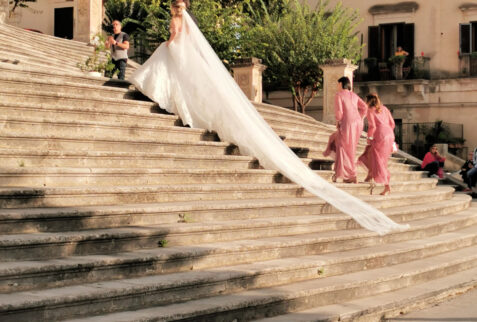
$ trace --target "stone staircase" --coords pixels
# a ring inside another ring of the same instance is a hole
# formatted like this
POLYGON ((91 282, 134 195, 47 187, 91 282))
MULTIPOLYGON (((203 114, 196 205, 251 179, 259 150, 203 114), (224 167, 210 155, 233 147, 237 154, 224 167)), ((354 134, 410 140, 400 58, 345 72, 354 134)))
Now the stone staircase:
MULTIPOLYGON (((220 141, 214 133, 182 126, 177 116, 166 114, 126 83, 47 68, 46 55, 41 63, 3 61, 0 65, 0 259, 0 321, 259 321, 379 320, 465 291, 477 285, 477 210, 466 195, 455 195, 453 188, 441 186, 398 158, 390 159, 393 194, 386 196, 370 195, 367 183, 336 185, 381 209, 394 221, 410 223, 411 230, 381 236, 360 228, 355 222, 274 171, 263 169, 254 158, 241 155, 233 143, 220 141)), ((332 128, 303 115, 261 103, 256 108, 291 148, 322 177, 330 180, 332 162, 321 155, 332 128)), ((62 49, 67 53, 76 45, 62 40, 62 49)), ((365 173, 360 169, 359 178, 363 180, 365 173)))

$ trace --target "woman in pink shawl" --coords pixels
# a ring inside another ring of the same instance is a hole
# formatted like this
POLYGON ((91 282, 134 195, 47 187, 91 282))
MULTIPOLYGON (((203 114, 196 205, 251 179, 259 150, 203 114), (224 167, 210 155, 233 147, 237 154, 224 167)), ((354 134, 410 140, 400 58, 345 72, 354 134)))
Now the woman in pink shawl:
POLYGON ((347 77, 343 77, 338 80, 338 92, 335 96, 335 115, 337 131, 331 135, 327 149, 324 153, 325 156, 330 155, 332 151, 335 152, 335 158, 334 169, 335 173, 332 179, 334 182, 339 178, 343 178, 343 182, 348 183, 357 183, 356 166, 355 156, 357 147, 363 128, 363 118, 366 113, 367 107, 363 100, 357 95, 351 91, 351 85, 350 81, 347 77))
POLYGON ((444 168, 445 157, 442 157, 439 153, 436 145, 432 145, 429 152, 427 152, 420 167, 424 170, 429 172, 427 176, 435 178, 444 178, 443 166, 444 168))
MULTIPOLYGON (((369 170, 365 181, 369 183, 373 178, 375 182, 384 184, 384 190, 379 194, 384 195, 390 193, 390 173, 387 166, 389 158, 392 154, 393 144, 395 139, 394 132, 395 123, 390 112, 381 102, 377 94, 368 94, 366 97, 368 108, 367 116, 368 122, 368 144, 364 152, 359 158, 358 162, 369 170)), ((374 187, 372 183, 371 190, 371 194, 374 187)))

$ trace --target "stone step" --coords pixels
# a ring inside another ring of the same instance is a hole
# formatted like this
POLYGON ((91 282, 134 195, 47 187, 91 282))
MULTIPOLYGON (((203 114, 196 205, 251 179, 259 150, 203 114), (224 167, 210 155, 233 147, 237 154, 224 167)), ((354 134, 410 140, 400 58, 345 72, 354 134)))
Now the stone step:
MULTIPOLYGON (((192 223, 184 225, 180 223, 156 225, 124 227, 78 231, 48 232, 43 233, 13 234, 0 236, 0 257, 5 261, 47 259, 78 255, 108 254, 139 249, 160 247, 162 241, 167 240, 169 246, 186 245, 193 245, 238 240, 248 240, 260 238, 292 235, 319 234, 321 238, 327 234, 332 235, 338 229, 347 229, 346 225, 337 224, 335 216, 319 216, 270 218, 266 220, 258 219, 243 221, 239 220, 211 223, 192 223)), ((350 223, 349 218, 343 218, 349 229, 358 228, 358 224, 350 223)), ((351 231, 345 231, 344 235, 350 236, 351 231)), ((438 218, 434 218, 436 225, 439 221, 438 218)), ((468 205, 468 199, 463 202, 468 205)), ((456 221, 461 217, 454 217, 456 221)), ((451 227, 453 223, 446 223, 451 227)), ((477 224, 477 213, 475 213, 476 220, 477 224)))
POLYGON ((126 138, 130 140, 135 139, 151 139, 158 138, 165 140, 181 142, 210 141, 219 141, 218 136, 214 133, 205 130, 174 126, 130 124, 104 122, 98 121, 81 121, 77 120, 59 121, 52 119, 25 116, 25 117, 0 116, 0 123, 2 126, 0 129, 0 136, 17 136, 21 135, 27 131, 33 133, 40 133, 44 136, 59 137, 63 137, 67 136, 73 139, 76 137, 80 139, 91 139, 100 138, 104 140, 126 138))
POLYGON ((26 133, 23 135, 14 135, 10 134, 6 136, 0 135, 0 148, 5 149, 32 149, 36 147, 40 150, 78 150, 101 151, 132 152, 143 152, 148 151, 152 153, 173 153, 215 155, 239 154, 237 147, 228 143, 208 141, 192 141, 192 142, 173 140, 163 140, 159 138, 144 138, 140 139, 130 138, 114 138, 106 139, 92 138, 85 134, 82 139, 77 135, 64 135, 60 137, 31 133, 26 133))
MULTIPOLYGON (((471 268, 452 275, 434 279, 414 285, 409 285, 403 288, 373 296, 368 296, 363 298, 314 308, 264 319, 254 320, 256 322, 303 322, 336 321, 350 322, 357 321, 410 321, 407 317, 399 317, 406 313, 441 304, 442 302, 450 300, 476 288, 477 286, 477 268, 471 268)), ((467 319, 457 319, 454 321, 473 321, 472 316, 467 319)), ((436 321, 448 320, 450 319, 437 319, 436 321)), ((453 312, 447 312, 452 316, 453 312)))
MULTIPOLYGON (((176 185, 141 186, 91 187, 33 188, 0 188, 0 208, 63 207, 79 207, 99 205, 115 205, 139 203, 178 202, 204 200, 259 199, 274 198, 311 197, 312 195, 299 186, 292 184, 197 184, 176 185)), ((431 190, 436 187, 437 179, 426 179, 415 181, 393 182, 392 187, 393 193, 407 191, 411 192, 431 190)), ((336 186, 350 193, 358 195, 369 195, 369 184, 360 183, 356 184, 348 184, 338 183, 336 186)), ((389 195, 382 200, 392 200, 389 195)))
MULTIPOLYGON (((0 264, 0 292, 8 292, 55 287, 59 287, 122 278, 126 276, 130 278, 151 275, 184 272, 190 271, 192 266, 195 270, 201 270, 233 265, 241 265, 258 261, 290 258, 287 252, 272 254, 264 258, 259 254, 269 248, 266 243, 252 242, 257 244, 254 250, 244 251, 238 257, 236 247, 242 242, 238 241, 225 244, 209 244, 201 246, 178 246, 165 248, 160 248, 110 255, 106 258, 99 256, 83 256, 69 257, 52 261, 37 261, 7 262, 0 264)), ((327 266, 322 264, 327 276, 342 274, 348 269, 355 270, 359 265, 349 265, 350 261, 368 265, 387 264, 377 258, 382 258, 388 261, 392 259, 394 263, 404 260, 409 261, 411 256, 427 256, 436 252, 449 251, 456 247, 467 247, 470 240, 477 242, 476 230, 469 230, 473 233, 471 238, 463 237, 461 233, 450 233, 432 237, 425 244, 406 241, 397 246, 380 245, 368 246, 365 257, 358 260, 354 257, 348 258, 350 253, 358 254, 364 250, 359 249, 343 254, 340 263, 332 262, 327 266), (405 251, 397 250, 406 247, 405 251)), ((433 206, 423 205, 386 209, 386 213, 392 217, 397 218, 414 219, 437 216, 443 216, 465 210, 468 205, 468 199, 458 197, 451 200, 435 202, 433 206)), ((290 238, 281 238, 281 241, 273 239, 274 247, 280 248, 291 247, 290 238)), ((317 248, 312 248, 305 256, 321 253, 317 248)), ((302 223, 304 217, 297 216, 297 226, 302 223)), ((320 216, 325 224, 327 220, 326 216, 320 216)), ((344 216, 339 216, 336 220, 350 220, 345 218, 339 219, 344 216)), ((306 243, 297 247, 306 248, 306 243)), ((302 260, 293 262, 303 264, 302 260)))
MULTIPOLYGON (((321 199, 312 197, 304 198, 283 198, 277 199, 272 197, 267 199, 253 199, 169 202, 146 204, 130 204, 107 206, 89 206, 80 207, 0 209, 0 234, 13 234, 34 232, 56 232, 68 230, 111 228, 126 226, 142 226, 181 223, 198 223, 234 220, 244 220, 298 216, 303 216, 332 213, 334 210, 321 199)), ((411 207, 420 204, 424 198, 428 202, 438 203, 452 198, 453 189, 448 187, 440 187, 433 190, 395 193, 386 197, 361 195, 362 199, 381 209, 385 209, 393 207, 411 207)), ((468 203, 469 196, 455 196, 452 202, 445 202, 447 207, 468 203)), ((426 206, 436 212, 435 204, 426 206)), ((406 217, 400 220, 410 220, 406 217)))
POLYGON ((2 114, 6 117, 25 118, 29 117, 53 119, 59 122, 75 120, 89 122, 106 122, 114 124, 135 125, 139 124, 145 126, 182 126, 182 122, 177 116, 168 114, 151 113, 151 108, 138 106, 133 107, 112 105, 108 108, 104 107, 100 109, 93 107, 82 107, 67 103, 65 105, 57 106, 46 104, 40 102, 32 103, 25 103, 21 102, 13 103, 6 103, 0 102, 0 107, 2 110, 2 114))
MULTIPOLYGON (((163 168, 186 169, 190 168, 203 169, 213 168, 216 169, 256 169, 260 167, 258 161, 252 157, 235 155, 189 155, 169 153, 126 152, 78 151, 68 151, 28 149, 0 149, 0 163, 4 167, 15 168, 48 167, 87 168, 154 168, 159 169, 163 168)), ((303 159, 302 161, 315 170, 330 171, 333 165, 332 160, 326 158, 321 159, 303 159)), ((412 170, 412 166, 395 162, 389 162, 388 167, 392 173, 404 172, 412 170)), ((365 173, 364 169, 358 168, 360 177, 365 173)))
POLYGON ((84 62, 87 57, 93 53, 93 48, 90 48, 90 53, 81 53, 74 51, 58 48, 56 55, 52 55, 48 48, 44 47, 38 46, 38 42, 33 43, 25 42, 21 43, 13 36, 3 33, 2 36, 2 40, 4 44, 4 48, 8 48, 8 51, 12 53, 25 55, 27 56, 41 59, 46 60, 45 57, 49 57, 47 60, 52 62, 56 64, 61 63, 72 68, 77 69, 76 62, 84 62))
MULTIPOLYGON (((0 181, 2 187, 72 187, 89 186, 102 187, 122 185, 138 186, 176 184, 255 184, 290 183, 290 181, 274 170, 252 169, 177 169, 173 168, 167 169, 151 169, 121 168, 117 169, 99 168, 30 168, 22 167, 20 168, 0 168, 0 181)), ((323 176, 330 178, 331 174, 324 172, 323 176)), ((407 172, 403 174, 420 174, 416 172, 407 172)), ((410 176, 404 176, 405 181, 410 176)), ((421 176, 411 176, 415 178, 421 176)))
POLYGON ((56 71, 70 72, 78 74, 81 73, 79 69, 74 67, 63 64, 57 61, 51 61, 42 57, 36 57, 28 55, 24 53, 13 52, 8 49, 4 48, 0 48, 0 56, 3 62, 16 62, 16 64, 26 65, 30 65, 40 67, 52 69, 56 71))
POLYGON ((94 77, 81 74, 73 74, 42 69, 31 66, 25 66, 9 64, 0 62, 0 71, 3 75, 7 75, 11 77, 16 77, 27 78, 31 80, 50 81, 52 80, 61 83, 69 83, 81 85, 92 85, 108 87, 115 87, 124 88, 135 91, 135 87, 128 82, 120 80, 101 77, 94 77))
MULTIPOLYGON (((235 155, 216 155, 169 153, 133 152, 120 152, 112 151, 108 152, 98 151, 48 150, 30 149, 0 149, 0 163, 4 167, 22 168, 41 167, 95 168, 154 168, 159 169, 164 168, 187 169, 235 169, 239 170, 248 169, 255 169, 259 167, 258 161, 252 157, 235 155)), ((390 163, 391 168, 401 171, 407 171, 400 167, 395 167, 395 163, 390 163)), ((310 164, 312 160, 308 160, 304 163, 310 164)))
MULTIPOLYGON (((186 307, 194 312, 194 320, 207 312, 207 321, 211 321, 210 310, 200 310, 193 302, 174 303, 178 301, 199 301, 206 296, 215 309, 213 314, 223 313, 222 320, 234 320, 228 318, 238 307, 242 318, 246 313, 251 318, 258 318, 263 316, 264 311, 271 312, 269 306, 279 309, 279 302, 298 302, 300 309, 336 301, 345 290, 347 299, 371 295, 399 288, 414 280, 423 281, 472 268, 477 265, 477 246, 473 244, 469 247, 456 250, 451 254, 445 253, 423 258, 417 255, 415 260, 394 265, 374 268, 341 274, 334 276, 320 277, 319 269, 326 261, 317 264, 313 259, 303 261, 302 266, 294 260, 286 261, 291 266, 287 267, 281 260, 277 263, 259 263, 238 267, 228 267, 202 272, 190 272, 181 274, 175 279, 171 276, 153 276, 127 280, 104 282, 96 284, 67 287, 33 292, 23 292, 1 295, 0 313, 9 318, 30 318, 34 321, 40 319, 53 321, 70 317, 99 314, 138 309, 142 310, 146 307, 162 305, 161 310, 164 315, 169 312, 167 305, 186 307), (224 303, 232 304, 232 298, 239 299, 232 308, 224 303), (291 279, 294 283, 279 286, 291 279), (209 297, 220 293, 221 297, 209 297), (303 269, 297 273, 297 266, 303 269), (350 290, 358 290, 357 294, 350 290)), ((447 231, 459 230, 477 224, 477 214, 462 212, 456 217, 466 217, 467 225, 452 224, 456 219, 441 220, 440 224, 447 231)), ((434 222, 422 220, 414 223, 416 237, 424 238, 432 236, 423 232, 433 226, 438 226, 434 217, 434 222)), ((399 240, 399 234, 394 234, 396 244, 399 240)), ((183 310, 176 310, 173 314, 180 314, 183 310)), ((334 267, 329 259, 328 266, 334 267)), ((119 319, 110 319, 110 321, 122 321, 119 319)), ((477 241, 474 234, 473 243, 477 241)), ((389 238, 388 242, 392 242, 393 238, 389 238)))
POLYGON ((53 92, 65 94, 71 94, 88 95, 88 97, 108 98, 117 99, 141 99, 146 100, 146 98, 136 91, 125 88, 110 86, 105 86, 86 84, 80 84, 70 81, 66 81, 62 79, 58 80, 53 78, 47 79, 31 79, 30 77, 22 75, 21 76, 11 75, 7 70, 7 74, 0 75, 0 85, 4 87, 3 92, 6 93, 17 93, 23 90, 30 90, 46 92, 53 92))
POLYGON ((50 92, 25 89, 23 90, 18 90, 14 92, 10 92, 6 89, 0 88, 0 96, 4 104, 9 103, 14 104, 18 102, 18 97, 22 97, 22 104, 40 104, 47 105, 51 107, 61 107, 70 105, 85 108, 92 108, 99 110, 108 109, 112 107, 118 107, 120 111, 124 109, 128 110, 146 112, 157 109, 157 105, 155 103, 143 101, 124 99, 116 99, 101 97, 90 97, 79 94, 69 94, 59 93, 54 91, 50 92))
MULTIPOLYGON (((211 168, 201 169, 178 169, 173 166, 169 168, 152 168, 148 169, 126 168, 67 168, 59 167, 47 168, 35 167, 16 167, 0 167, 0 181, 2 187, 59 187, 70 186, 75 187, 84 186, 147 185, 170 184, 227 184, 242 183, 246 184, 269 183, 292 183, 277 171, 258 169, 215 169, 211 168)), ((415 181, 425 177, 425 172, 393 172, 391 174, 393 181, 415 181)), ((315 172, 323 178, 330 181, 334 172, 324 170, 315 172)), ((363 181, 367 173, 363 171, 358 171, 358 180, 363 181)))
MULTIPOLYGON (((473 245, 450 253, 445 253, 404 263, 355 272, 338 276, 320 277, 319 269, 312 270, 316 278, 281 286, 274 286, 225 295, 211 297, 197 296, 198 299, 188 301, 184 303, 163 304, 169 298, 155 297, 143 293, 141 304, 137 303, 133 312, 122 312, 93 317, 76 319, 67 321, 93 321, 97 322, 110 321, 246 321, 303 310, 315 307, 350 301, 398 290, 407 286, 429 282, 452 274, 459 275, 468 270, 475 273, 477 264, 477 246, 473 245), (144 308, 148 304, 155 307, 144 308)), ((126 309, 118 301, 115 306, 107 306, 103 303, 96 303, 96 314, 126 309)), ((254 276, 255 271, 247 271, 251 284, 266 280, 266 276, 254 276)), ((55 314, 68 314, 62 310, 52 310, 48 313, 44 313, 43 317, 54 319, 55 314)), ((243 289, 238 283, 219 288, 225 294, 228 290, 243 289)), ((78 315, 84 315, 80 307, 76 311, 78 315)), ((189 287, 186 292, 192 298, 192 291, 189 287)), ((90 292, 99 292, 93 288, 90 292)), ((216 285, 209 285, 210 290, 216 285)), ((234 272, 228 272, 233 277, 234 272)), ((90 306, 91 312, 95 310, 90 306)))
POLYGON ((2 24, 0 27, 0 32, 3 34, 10 35, 14 34, 17 39, 21 42, 26 40, 31 41, 38 41, 39 39, 43 40, 39 43, 39 46, 49 46, 53 51, 59 48, 68 49, 76 51, 83 51, 87 52, 92 51, 92 47, 87 46, 87 44, 82 42, 60 38, 45 34, 36 33, 29 31, 25 30, 21 28, 6 24, 2 24))
POLYGON ((316 124, 318 123, 314 118, 308 115, 290 110, 279 106, 267 104, 265 103, 253 103, 259 111, 268 111, 269 113, 287 115, 292 118, 300 119, 306 122, 310 122, 316 124))

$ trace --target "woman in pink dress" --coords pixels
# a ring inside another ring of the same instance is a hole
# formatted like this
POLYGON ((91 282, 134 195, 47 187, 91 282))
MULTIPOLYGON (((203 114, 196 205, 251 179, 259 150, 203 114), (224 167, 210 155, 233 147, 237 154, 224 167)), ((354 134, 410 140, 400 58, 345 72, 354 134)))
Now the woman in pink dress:
POLYGON ((351 85, 350 81, 347 77, 343 77, 338 80, 338 92, 335 97, 335 112, 336 124, 338 131, 334 134, 335 154, 334 174, 333 179, 334 183, 339 178, 343 178, 343 182, 348 183, 357 183, 355 154, 357 146, 363 129, 363 118, 366 113, 367 107, 363 100, 357 95, 351 91, 351 85))
MULTIPOLYGON (((394 130, 395 124, 392 116, 390 112, 385 106, 381 104, 380 100, 377 94, 370 94, 366 96, 368 108, 367 116, 368 122, 368 145, 363 153, 359 158, 359 163, 368 169, 368 174, 365 181, 370 182, 373 178, 375 182, 384 184, 384 190, 379 194, 385 195, 390 193, 390 173, 387 166, 389 158, 392 154, 394 139, 394 130)), ((371 190, 371 194, 374 186, 372 183, 371 190)))

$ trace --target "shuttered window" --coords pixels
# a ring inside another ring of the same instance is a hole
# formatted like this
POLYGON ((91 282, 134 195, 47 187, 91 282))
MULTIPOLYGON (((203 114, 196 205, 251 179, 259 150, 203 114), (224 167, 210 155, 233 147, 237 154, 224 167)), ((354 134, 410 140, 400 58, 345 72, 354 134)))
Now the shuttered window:
POLYGON ((460 53, 463 54, 469 54, 471 51, 471 24, 469 23, 467 24, 460 24, 460 53))

